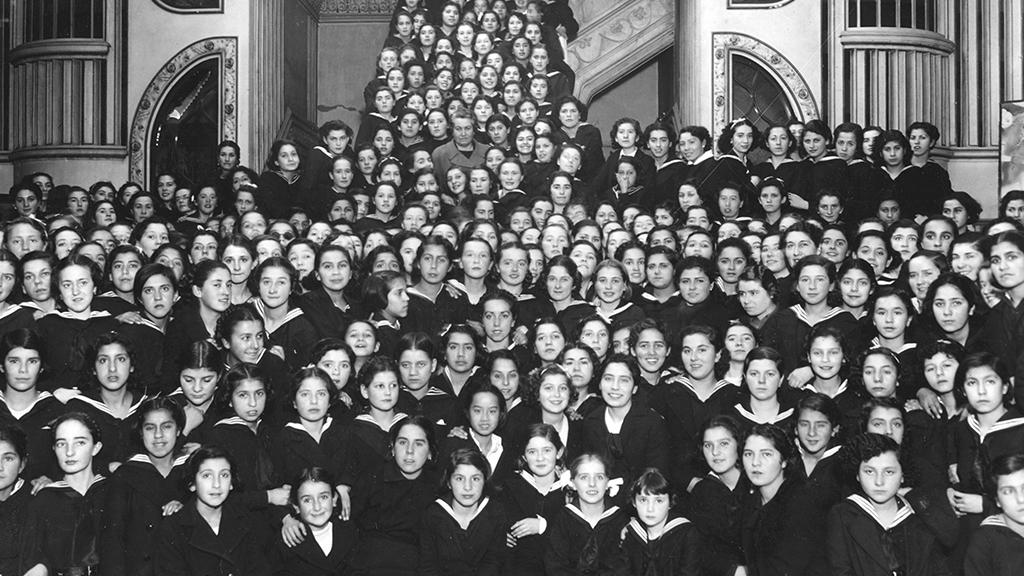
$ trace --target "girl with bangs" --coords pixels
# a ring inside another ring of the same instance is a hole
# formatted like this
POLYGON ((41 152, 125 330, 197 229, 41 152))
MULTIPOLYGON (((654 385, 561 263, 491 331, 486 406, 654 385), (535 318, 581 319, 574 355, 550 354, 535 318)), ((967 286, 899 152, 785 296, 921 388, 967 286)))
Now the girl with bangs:
POLYGON ((317 340, 317 334, 312 324, 306 317, 302 308, 294 305, 292 296, 298 287, 298 273, 288 260, 282 257, 271 257, 257 266, 250 280, 251 289, 258 297, 254 305, 262 317, 267 331, 267 348, 282 350, 285 362, 293 369, 307 364, 310 350, 317 340))

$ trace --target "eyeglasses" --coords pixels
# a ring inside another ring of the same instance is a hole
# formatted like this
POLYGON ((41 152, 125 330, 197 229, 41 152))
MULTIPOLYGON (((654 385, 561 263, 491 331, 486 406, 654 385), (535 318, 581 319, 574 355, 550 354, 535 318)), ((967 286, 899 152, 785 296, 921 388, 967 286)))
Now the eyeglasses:
POLYGON ((269 234, 279 240, 290 241, 294 239, 296 235, 291 232, 279 233, 281 232, 272 232, 269 234))

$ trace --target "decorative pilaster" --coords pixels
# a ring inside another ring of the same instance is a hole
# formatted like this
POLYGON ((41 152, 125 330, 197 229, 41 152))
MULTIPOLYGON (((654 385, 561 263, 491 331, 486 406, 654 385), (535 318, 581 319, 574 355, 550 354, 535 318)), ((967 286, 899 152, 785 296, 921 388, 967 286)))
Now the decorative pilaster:
POLYGON ((284 4, 279 0, 250 0, 250 124, 250 136, 247 149, 243 146, 243 155, 248 158, 247 164, 258 172, 262 171, 265 158, 285 116, 284 95, 284 4))
POLYGON ((700 76, 702 57, 702 24, 701 9, 697 1, 682 1, 677 3, 678 26, 676 38, 676 59, 679 68, 678 83, 678 104, 677 111, 679 115, 676 120, 680 126, 696 123, 701 124, 707 122, 709 116, 702 114, 707 108, 704 99, 707 93, 703 88, 705 83, 700 76))

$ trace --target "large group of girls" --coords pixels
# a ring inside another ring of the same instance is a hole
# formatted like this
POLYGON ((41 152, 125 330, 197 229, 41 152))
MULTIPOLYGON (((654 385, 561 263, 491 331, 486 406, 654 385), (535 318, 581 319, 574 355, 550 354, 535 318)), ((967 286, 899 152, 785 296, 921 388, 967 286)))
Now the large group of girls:
POLYGON ((812 121, 766 126, 738 118, 713 139, 708 128, 623 118, 610 129, 613 152, 605 157, 603 135, 588 123, 561 56, 576 27, 564 2, 496 0, 434 5, 400 1, 358 133, 340 121, 325 122, 312 151, 285 140, 274 143, 262 175, 239 164, 239 146, 224 141, 208 183, 160 173, 153 193, 134 183, 72 187, 39 172, 12 187, 0 258, 0 575, 706 575, 1024 575, 1024 394, 1012 384, 1024 371, 1024 190, 1004 195, 996 218, 981 224, 979 202, 950 186, 947 172, 929 158, 941 135, 926 121, 899 130, 812 121))

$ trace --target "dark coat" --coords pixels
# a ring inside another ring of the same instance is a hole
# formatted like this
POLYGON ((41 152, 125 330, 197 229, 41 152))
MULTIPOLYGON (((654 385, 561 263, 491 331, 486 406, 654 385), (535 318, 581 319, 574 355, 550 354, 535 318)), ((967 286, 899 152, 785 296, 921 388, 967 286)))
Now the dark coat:
POLYGON ((975 533, 968 546, 964 566, 964 576, 1016 576, 1024 573, 1024 538, 1007 527, 1002 515, 996 515, 985 519, 975 533))
POLYGON ((544 559, 547 576, 610 576, 625 573, 626 561, 620 549, 622 531, 629 522, 629 515, 615 505, 609 508, 593 528, 575 505, 567 504, 556 513, 550 520, 547 532, 547 543, 544 559))
POLYGON ((103 573, 113 575, 128 574, 142 576, 151 576, 155 573, 154 560, 158 543, 156 539, 158 527, 162 519, 162 507, 173 499, 183 503, 186 499, 182 484, 182 475, 187 457, 176 459, 170 474, 165 479, 145 456, 140 454, 132 457, 119 467, 111 479, 103 523, 103 531, 100 536, 100 551, 103 573))
POLYGON ((450 504, 445 500, 439 499, 429 506, 423 514, 419 543, 419 575, 424 576, 444 575, 453 576, 498 576, 504 563, 506 551, 506 535, 507 525, 504 512, 500 504, 485 498, 479 505, 478 510, 466 529, 462 528, 452 514, 450 504))
POLYGON ((701 572, 700 563, 700 537, 697 529, 688 519, 670 516, 660 537, 650 541, 645 527, 635 518, 628 524, 622 548, 629 565, 629 574, 640 576, 698 576, 701 572))
POLYGON ((18 480, 13 491, 6 500, 0 502, 0 574, 19 574, 20 565, 21 545, 26 524, 28 508, 32 498, 31 491, 31 486, 26 480, 18 480))
POLYGON ((196 503, 193 499, 179 512, 164 519, 159 529, 156 568, 157 576, 270 576, 271 571, 266 552, 269 538, 262 524, 236 503, 225 502, 218 534, 214 534, 207 522, 200 515, 196 507, 196 503))
POLYGON ((921 520, 911 512, 910 506, 905 503, 893 526, 883 527, 864 507, 872 506, 861 496, 854 496, 837 504, 828 515, 828 556, 830 564, 830 574, 834 576, 888 576, 898 569, 907 576, 939 576, 949 574, 944 555, 934 537, 921 520), (863 505, 857 505, 858 498, 863 505))
POLYGON ((27 451, 30 456, 21 475, 24 479, 33 480, 41 476, 47 476, 52 479, 60 477, 61 473, 52 448, 52 434, 47 424, 66 411, 66 407, 49 392, 40 392, 28 412, 17 418, 12 414, 5 398, 0 391, 0 424, 15 425, 21 428, 27 435, 27 451))
POLYGON ((352 491, 352 518, 359 532, 360 553, 356 563, 362 573, 383 576, 411 576, 417 573, 419 561, 419 533, 422 514, 433 503, 438 488, 435 470, 429 465, 417 479, 406 479, 393 461, 372 470, 368 470, 357 482, 352 491))
POLYGON ((110 482, 98 474, 85 494, 80 494, 64 481, 55 482, 42 489, 30 502, 21 547, 21 574, 41 563, 52 574, 73 567, 95 566, 99 561, 98 539, 110 482))
POLYGON ((354 525, 350 522, 343 522, 336 518, 331 521, 333 525, 332 532, 333 544, 329 555, 325 555, 315 539, 308 533, 302 542, 293 547, 287 547, 281 538, 277 538, 274 557, 274 576, 343 576, 354 574, 353 562, 358 551, 356 532, 354 525))
POLYGON ((303 311, 306 317, 312 324, 317 334, 319 339, 331 337, 340 339, 344 337, 344 333, 350 323, 355 319, 363 319, 367 317, 351 298, 346 299, 349 306, 346 310, 342 310, 337 307, 323 288, 318 288, 299 296, 298 305, 303 311))
POLYGON ((626 488, 648 467, 655 467, 670 474, 668 466, 669 456, 668 436, 665 421, 657 412, 634 403, 624 420, 619 434, 611 434, 605 424, 605 410, 596 410, 583 419, 583 444, 585 450, 603 454, 609 466, 608 472, 609 478, 622 478, 626 488))
POLYGON ((95 338, 104 333, 117 329, 118 322, 106 312, 93 311, 88 319, 82 320, 70 316, 66 313, 54 311, 43 316, 37 323, 37 331, 45 343, 44 353, 49 371, 45 380, 41 382, 41 388, 50 391, 59 388, 76 388, 86 373, 84 365, 84 356, 87 348, 95 338))
POLYGON ((736 567, 744 563, 742 544, 742 510, 743 500, 750 487, 745 475, 741 471, 740 480, 732 491, 714 474, 710 473, 695 485, 690 497, 687 515, 700 532, 701 554, 700 564, 706 576, 731 576, 736 567))
MULTIPOLYGON (((513 475, 500 487, 499 494, 510 526, 524 519, 531 518, 543 518, 546 524, 565 504, 565 492, 561 489, 569 484, 568 477, 556 480, 547 493, 543 495, 528 478, 528 472, 513 475)), ((509 552, 505 569, 506 576, 544 576, 544 563, 543 563, 546 538, 545 533, 520 537, 509 552)))
POLYGON ((823 552, 825 541, 824 534, 814 533, 813 522, 814 515, 822 515, 826 511, 817 509, 806 499, 803 489, 792 480, 786 480, 769 503, 762 504, 760 492, 755 490, 748 496, 744 509, 743 546, 748 576, 793 576, 827 574, 826 563, 823 552))

